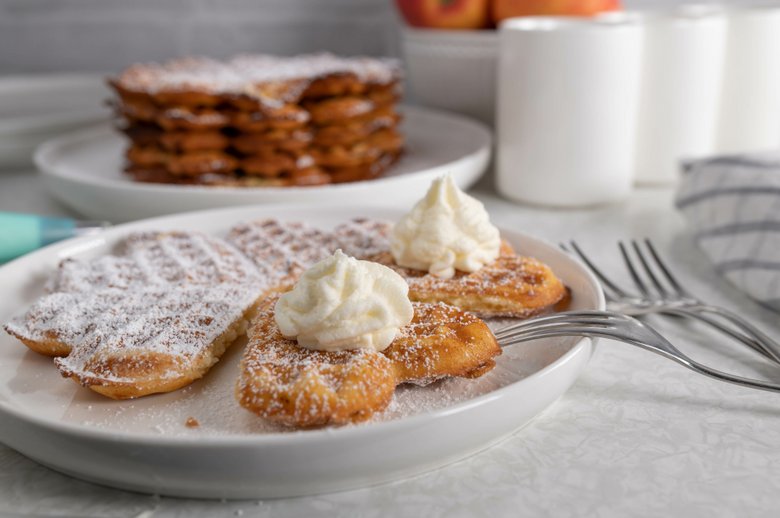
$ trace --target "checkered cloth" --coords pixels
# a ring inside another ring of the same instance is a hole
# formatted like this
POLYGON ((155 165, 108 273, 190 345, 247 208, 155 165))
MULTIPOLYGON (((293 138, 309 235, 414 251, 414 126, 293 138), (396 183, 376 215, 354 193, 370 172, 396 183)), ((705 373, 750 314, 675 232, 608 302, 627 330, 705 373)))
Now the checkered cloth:
POLYGON ((721 157, 690 161, 683 164, 683 171, 677 194, 676 204, 687 220, 698 244, 722 275, 739 288, 761 303, 780 312, 780 152, 721 157))

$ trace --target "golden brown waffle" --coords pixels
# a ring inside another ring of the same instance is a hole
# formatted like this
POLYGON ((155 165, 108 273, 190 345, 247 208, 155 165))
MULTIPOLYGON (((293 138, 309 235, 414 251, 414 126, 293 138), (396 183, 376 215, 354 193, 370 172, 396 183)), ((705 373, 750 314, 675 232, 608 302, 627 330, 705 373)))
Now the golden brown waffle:
POLYGON ((115 108, 132 143, 127 153, 128 171, 133 179, 142 181, 196 185, 258 186, 316 185, 371 179, 381 174, 402 154, 403 140, 396 127, 400 119, 394 107, 399 98, 399 67, 394 61, 369 58, 343 58, 323 54, 288 58, 264 56, 240 56, 224 63, 202 58, 187 58, 160 65, 134 65, 109 82, 118 95, 115 108), (246 180, 247 175, 280 181, 266 183, 246 180))
MULTIPOLYGON (((183 185, 222 187, 283 187, 291 185, 294 179, 266 178, 255 176, 247 176, 239 173, 217 174, 208 174, 185 176, 172 174, 163 167, 149 166, 151 167, 129 166, 124 171, 137 182, 183 185)), ((330 176, 326 175, 324 183, 330 183, 330 176)))
POLYGON ((278 57, 265 55, 239 56, 225 62, 202 58, 182 58, 162 64, 140 64, 132 66, 111 80, 111 86, 115 88, 123 101, 146 100, 163 105, 212 106, 228 104, 245 111, 253 108, 298 102, 307 99, 362 94, 376 90, 388 90, 398 83, 400 71, 397 61, 387 59, 365 58, 342 58, 328 54, 316 54, 291 57, 278 57))
POLYGON ((508 317, 525 318, 548 311, 568 296, 567 289, 548 266, 533 258, 517 255, 508 243, 503 242, 500 254, 497 260, 472 273, 458 272, 450 279, 442 279, 423 271, 401 267, 396 264, 390 252, 389 238, 392 231, 392 224, 375 220, 359 219, 339 226, 334 231, 336 243, 347 243, 342 248, 347 253, 386 265, 404 277, 410 287, 409 296, 411 300, 423 302, 443 302, 475 313, 484 317, 508 317), (361 242, 366 249, 361 251, 361 242))
POLYGON ((300 154, 310 147, 323 150, 334 147, 346 147, 365 142, 398 152, 400 148, 400 134, 395 127, 398 116, 392 115, 375 120, 342 126, 327 126, 313 130, 307 129, 294 129, 290 130, 274 129, 253 133, 243 133, 231 136, 218 130, 186 131, 164 131, 154 125, 136 124, 120 129, 137 148, 156 147, 168 152, 183 153, 194 151, 222 151, 231 148, 242 155, 256 155, 271 151, 281 151, 300 154), (388 148, 388 137, 392 138, 390 147, 388 148))
POLYGON ((266 419, 293 427, 309 427, 362 421, 387 407, 397 384, 408 382, 424 384, 443 377, 454 376, 477 377, 489 371, 495 364, 493 358, 501 353, 495 338, 484 322, 457 309, 440 304, 414 304, 415 316, 386 351, 360 350, 332 352, 314 351, 299 347, 296 342, 283 337, 274 321, 273 308, 277 298, 272 297, 265 301, 249 332, 249 342, 242 358, 239 378, 236 388, 236 398, 242 406, 266 419))
POLYGON ((54 362, 62 374, 108 397, 123 399, 177 389, 204 375, 236 337, 243 333, 257 300, 268 294, 269 280, 259 276, 254 265, 229 244, 216 238, 192 232, 159 232, 133 234, 124 241, 120 255, 102 257, 89 261, 65 260, 48 287, 48 293, 36 301, 24 315, 7 324, 4 328, 36 352, 57 357, 54 362))

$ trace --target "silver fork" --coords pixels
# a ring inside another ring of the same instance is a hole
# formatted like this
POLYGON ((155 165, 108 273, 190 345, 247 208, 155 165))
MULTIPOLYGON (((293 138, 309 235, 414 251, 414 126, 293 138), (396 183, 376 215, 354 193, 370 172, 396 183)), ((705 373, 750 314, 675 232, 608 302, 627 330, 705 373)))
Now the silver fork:
POLYGON ((572 250, 591 270, 599 279, 604 287, 609 309, 636 316, 655 313, 676 315, 698 320, 752 348, 775 362, 780 363, 780 345, 775 341, 742 317, 724 308, 704 303, 684 288, 661 258, 650 240, 645 239, 645 252, 635 239, 630 242, 639 264, 632 259, 624 242, 618 242, 621 254, 639 294, 632 294, 619 287, 599 269, 595 265, 575 242, 571 241, 569 246, 561 245, 564 250, 572 250), (736 327, 736 330, 711 316, 718 316, 736 327), (640 268, 644 273, 646 280, 640 274, 640 268))
POLYGON ((541 338, 568 336, 600 337, 612 339, 648 350, 674 361, 697 373, 722 381, 746 387, 775 392, 780 392, 780 384, 733 375, 709 367, 695 361, 685 355, 650 326, 630 316, 613 311, 569 311, 527 320, 499 329, 495 334, 499 343, 503 347, 541 338))

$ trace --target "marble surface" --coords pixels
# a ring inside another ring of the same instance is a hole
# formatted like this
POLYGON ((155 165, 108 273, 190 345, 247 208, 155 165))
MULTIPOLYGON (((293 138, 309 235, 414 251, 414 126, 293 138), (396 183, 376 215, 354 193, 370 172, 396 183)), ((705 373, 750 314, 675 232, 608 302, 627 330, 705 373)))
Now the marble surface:
MULTIPOLYGON (((233 502, 186 500, 134 494, 86 483, 49 470, 0 445, 0 515, 135 517, 196 517, 203 516, 288 517, 320 514, 330 516, 565 516, 612 517, 635 516, 775 516, 780 499, 780 395, 754 391, 709 380, 660 357, 620 343, 603 341, 590 365, 573 387, 541 416, 501 444, 461 462, 415 478, 361 490, 305 498, 233 502)), ((686 234, 681 218, 672 208, 671 189, 638 190, 623 204, 580 210, 554 210, 515 205, 496 197, 488 180, 473 192, 485 202, 496 224, 529 232, 555 242, 574 238, 620 282, 629 283, 619 258, 615 240, 636 237, 652 237, 689 289, 701 297, 739 311, 777 338, 780 334, 778 315, 758 306, 718 277, 686 234)), ((753 353, 696 325, 657 319, 652 322, 680 348, 697 359, 722 369, 747 375, 780 378, 780 372, 753 353)), ((69 214, 44 193, 38 177, 32 171, 0 172, 0 210, 31 211, 48 214, 69 214)))

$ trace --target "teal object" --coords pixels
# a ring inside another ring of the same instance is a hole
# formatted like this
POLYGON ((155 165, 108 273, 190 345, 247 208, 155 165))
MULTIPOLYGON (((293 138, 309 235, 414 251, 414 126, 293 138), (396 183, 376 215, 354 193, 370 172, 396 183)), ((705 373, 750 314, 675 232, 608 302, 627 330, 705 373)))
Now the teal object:
POLYGON ((104 228, 107 223, 81 222, 68 218, 59 218, 20 213, 0 212, 0 262, 6 262, 44 246, 58 241, 104 228))

